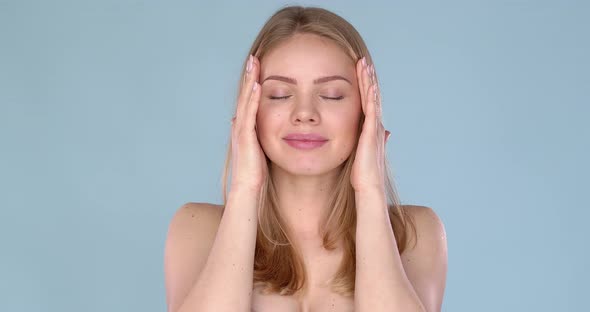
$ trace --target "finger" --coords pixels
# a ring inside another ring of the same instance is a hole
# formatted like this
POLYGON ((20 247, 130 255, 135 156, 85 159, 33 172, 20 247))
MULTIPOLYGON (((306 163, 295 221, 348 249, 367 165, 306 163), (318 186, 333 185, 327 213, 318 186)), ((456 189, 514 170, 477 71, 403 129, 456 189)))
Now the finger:
MULTIPOLYGON (((366 85, 367 89, 374 84, 375 79, 374 78, 374 64, 367 64, 366 69, 366 79, 366 85)), ((365 105, 369 105, 371 102, 375 100, 375 90, 373 90, 373 92, 368 94, 366 100, 365 105)))
MULTIPOLYGON (((363 82, 365 90, 366 93, 367 92, 370 87, 372 84, 371 80, 370 71, 371 66, 367 61, 366 65, 363 71, 363 82)), ((371 96, 365 93, 364 109, 367 111, 367 107, 371 99, 371 96)))
POLYGON ((366 123, 368 119, 376 130, 377 123, 378 111, 377 113, 375 102, 375 85, 370 85, 368 89, 365 92, 365 96, 367 99, 367 101, 365 109, 365 121, 366 123))
POLYGON ((365 96, 367 100, 365 111, 365 119, 363 128, 363 132, 367 131, 372 133, 369 135, 377 135, 377 123, 374 100, 374 90, 375 86, 371 84, 365 92, 365 96))
POLYGON ((255 81, 251 95, 252 94, 248 104, 246 114, 243 121, 243 126, 246 129, 250 129, 254 130, 256 122, 256 117, 259 105, 261 92, 261 86, 255 81))
POLYGON ((235 114, 236 118, 235 123, 239 123, 242 118, 242 116, 246 110, 247 105, 251 96, 252 88, 257 76, 256 72, 256 68, 255 61, 253 56, 249 56, 249 58, 252 58, 251 63, 250 72, 246 71, 245 76, 246 82, 242 87, 239 94, 238 99, 238 103, 235 114))
POLYGON ((258 109, 260 97, 261 86, 258 82, 259 73, 260 69, 260 64, 257 58, 253 56, 253 63, 250 75, 253 76, 252 88, 250 92, 250 96, 244 110, 243 122, 246 129, 254 129, 255 124, 256 120, 256 114, 258 109))
POLYGON ((372 102, 375 107, 375 116, 377 119, 377 123, 382 123, 382 108, 380 98, 380 92, 379 87, 374 76, 373 77, 373 87, 372 102))
POLYGON ((361 99, 361 105, 363 113, 366 115, 366 113, 365 108, 367 99, 366 98, 366 91, 367 87, 366 80, 363 75, 366 75, 365 70, 366 58, 364 57, 357 62, 357 80, 359 88, 359 91, 361 99))
POLYGON ((380 91, 379 85, 376 74, 374 64, 371 64, 369 68, 370 81, 373 86, 374 84, 373 92, 370 96, 370 101, 375 107, 375 111, 374 109, 376 120, 377 125, 381 126, 381 130, 385 130, 382 126, 382 107, 380 91))
MULTIPOLYGON (((374 75, 373 79, 374 83, 373 84, 374 91, 373 100, 373 104, 375 111, 375 122, 377 127, 377 131, 379 135, 382 140, 386 135, 386 131, 383 124, 382 117, 382 106, 381 104, 379 86, 374 75)), ((373 72, 374 74, 374 69, 373 72)))
POLYGON ((370 115, 372 119, 373 128, 375 129, 377 138, 384 140, 385 133, 385 129, 382 122, 382 110, 380 93, 376 75, 375 70, 374 63, 367 66, 367 72, 369 88, 367 92, 367 112, 365 115, 370 115))
POLYGON ((370 129, 374 132, 375 137, 380 141, 383 141, 385 136, 385 129, 382 122, 381 105, 379 104, 378 87, 377 83, 373 83, 369 88, 367 95, 368 99, 367 108, 367 113, 365 119, 365 123, 368 121, 370 125, 370 129))

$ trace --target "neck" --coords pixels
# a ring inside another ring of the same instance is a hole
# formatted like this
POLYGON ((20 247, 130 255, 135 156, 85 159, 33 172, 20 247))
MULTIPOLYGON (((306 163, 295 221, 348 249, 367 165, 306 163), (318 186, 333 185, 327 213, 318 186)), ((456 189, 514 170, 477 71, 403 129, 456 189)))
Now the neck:
POLYGON ((286 223, 289 231, 296 241, 303 244, 320 241, 321 243, 320 230, 321 223, 331 208, 328 206, 331 193, 336 183, 339 171, 337 169, 321 175, 306 176, 298 175, 293 175, 279 168, 274 167, 271 171, 278 199, 278 211, 286 223))

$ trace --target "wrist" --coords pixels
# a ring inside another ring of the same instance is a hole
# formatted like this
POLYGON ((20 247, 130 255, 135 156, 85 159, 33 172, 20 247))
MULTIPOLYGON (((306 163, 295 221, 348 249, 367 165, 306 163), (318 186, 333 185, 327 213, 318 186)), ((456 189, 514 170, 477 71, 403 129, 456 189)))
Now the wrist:
POLYGON ((248 199, 249 200, 256 200, 258 201, 260 199, 262 187, 259 187, 247 185, 231 185, 229 193, 228 198, 234 198, 238 197, 242 200, 248 199))
POLYGON ((363 197, 367 196, 371 197, 378 196, 382 196, 386 198, 386 193, 384 188, 376 187, 368 187, 366 188, 360 189, 356 189, 354 190, 355 196, 359 197, 363 197))
POLYGON ((235 184, 230 186, 230 192, 233 193, 244 193, 255 194, 259 194, 262 188, 262 186, 249 185, 243 184, 235 184))
POLYGON ((357 209, 360 207, 369 207, 367 208, 361 208, 364 209, 368 209, 371 207, 380 207, 379 210, 384 207, 387 208, 387 198, 386 193, 381 189, 375 188, 366 189, 355 191, 355 202, 357 209))
POLYGON ((242 187, 235 187, 230 190, 227 199, 225 209, 241 211, 248 211, 254 214, 250 217, 255 217, 260 203, 260 192, 252 188, 242 187))

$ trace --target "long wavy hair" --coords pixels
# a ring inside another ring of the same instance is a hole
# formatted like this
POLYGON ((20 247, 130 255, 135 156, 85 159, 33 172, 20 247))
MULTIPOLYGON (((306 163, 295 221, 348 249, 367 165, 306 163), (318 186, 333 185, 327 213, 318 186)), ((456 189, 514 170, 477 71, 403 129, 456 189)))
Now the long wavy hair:
MULTIPOLYGON (((261 286, 262 293, 268 294, 292 295, 306 286, 306 271, 300 251, 295 248, 284 221, 278 211, 278 198, 270 172, 270 160, 265 155, 269 173, 261 189, 258 211, 258 223, 255 252, 254 269, 254 287, 261 286)), ((255 56, 262 62, 267 53, 296 34, 314 34, 330 40, 342 48, 356 64, 362 57, 366 57, 367 63, 372 64, 372 58, 361 36, 351 24, 333 12, 318 7, 287 6, 279 10, 269 18, 262 28, 251 47, 249 53, 255 56)), ((355 195, 350 181, 351 169, 353 164, 365 115, 361 114, 356 143, 348 159, 343 163, 334 189, 330 193, 329 206, 331 210, 324 218, 321 225, 324 249, 333 251, 341 242, 344 252, 338 271, 328 282, 332 291, 346 297, 352 297, 354 293, 356 260, 355 251, 356 218, 355 195)), ((415 225, 409 214, 402 208, 395 189, 386 157, 385 162, 385 184, 389 216, 400 254, 406 249, 410 237, 416 237, 415 225)), ((227 204, 227 180, 231 157, 231 134, 222 175, 222 185, 223 207, 227 204)), ((244 62, 241 77, 245 74, 246 62, 244 62)))

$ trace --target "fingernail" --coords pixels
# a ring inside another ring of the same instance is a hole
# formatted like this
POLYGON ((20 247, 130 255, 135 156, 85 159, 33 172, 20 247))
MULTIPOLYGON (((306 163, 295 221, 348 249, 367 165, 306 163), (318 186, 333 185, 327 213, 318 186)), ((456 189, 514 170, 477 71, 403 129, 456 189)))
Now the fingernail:
POLYGON ((258 87, 258 83, 256 82, 254 82, 253 89, 251 90, 256 91, 258 87))
POLYGON ((367 63, 366 65, 366 57, 363 57, 362 59, 362 63, 363 67, 366 67, 367 63))
POLYGON ((253 58, 250 54, 248 59, 246 71, 249 73, 251 71, 252 67, 253 58))

